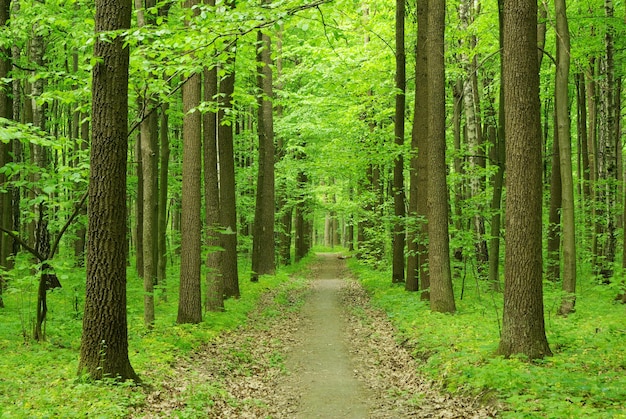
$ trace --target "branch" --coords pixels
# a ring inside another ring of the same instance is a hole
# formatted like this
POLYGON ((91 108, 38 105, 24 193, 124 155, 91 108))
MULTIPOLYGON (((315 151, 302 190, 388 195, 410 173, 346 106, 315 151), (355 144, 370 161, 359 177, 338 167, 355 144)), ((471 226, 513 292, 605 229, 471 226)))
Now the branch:
POLYGON ((25 249, 34 256, 41 262, 45 261, 47 258, 41 254, 36 250, 30 246, 14 232, 4 228, 4 227, 0 226, 0 231, 4 232, 7 234, 17 242, 25 249))
POLYGON ((73 212, 63 226, 58 234, 56 239, 49 252, 48 259, 52 259, 53 255, 54 255, 62 237, 66 231, 69 226, 74 220, 78 215, 86 200, 88 196, 88 190, 83 195, 80 201, 76 206, 73 212))

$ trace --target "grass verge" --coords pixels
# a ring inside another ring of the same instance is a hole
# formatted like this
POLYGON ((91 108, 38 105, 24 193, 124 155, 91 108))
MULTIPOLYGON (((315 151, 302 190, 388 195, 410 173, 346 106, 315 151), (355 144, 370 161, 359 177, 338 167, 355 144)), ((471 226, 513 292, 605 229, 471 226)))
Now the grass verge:
POLYGON ((465 281, 464 298, 458 299, 464 282, 460 279, 455 280, 455 294, 457 298, 457 314, 450 315, 431 312, 427 304, 420 300, 419 294, 406 292, 403 285, 392 285, 390 271, 374 270, 350 258, 349 266, 370 294, 373 303, 385 311, 399 332, 399 339, 411 348, 413 355, 420 361, 419 372, 438 382, 449 392, 469 392, 489 402, 501 401, 504 407, 501 418, 626 418, 626 324, 624 320, 626 309, 623 305, 614 303, 615 289, 589 282, 579 285, 577 312, 565 318, 556 315, 561 297, 558 285, 546 283, 544 293, 547 335, 554 355, 538 362, 529 362, 520 358, 506 359, 493 355, 498 345, 503 302, 501 293, 495 293, 484 283, 465 281))
MULTIPOLYGON (((146 391, 129 383, 100 382, 95 384, 82 381, 77 375, 84 296, 85 271, 63 263, 60 258, 54 266, 64 288, 49 293, 45 342, 36 342, 31 339, 36 303, 37 282, 27 267, 13 271, 9 289, 3 295, 5 306, 0 312, 0 418, 62 418, 85 417, 112 418, 127 417, 130 411, 145 402, 146 391)), ((216 340, 222 332, 235 329, 247 323, 248 313, 256 308, 262 295, 288 281, 290 275, 303 270, 310 261, 310 256, 294 265, 280 269, 276 275, 262 277, 258 284, 249 282, 249 269, 241 269, 241 298, 226 301, 226 311, 221 313, 204 313, 204 321, 197 325, 176 325, 178 293, 178 266, 170 267, 168 275, 167 299, 155 298, 156 321, 153 330, 147 330, 143 323, 143 296, 142 281, 136 277, 133 267, 128 269, 128 304, 129 352, 131 363, 146 385, 157 386, 175 373, 172 367, 176 361, 189 355, 202 345, 216 340)), ((211 403, 207 389, 197 389, 204 403, 211 403)), ((288 298, 288 290, 278 294, 280 298, 288 298)))

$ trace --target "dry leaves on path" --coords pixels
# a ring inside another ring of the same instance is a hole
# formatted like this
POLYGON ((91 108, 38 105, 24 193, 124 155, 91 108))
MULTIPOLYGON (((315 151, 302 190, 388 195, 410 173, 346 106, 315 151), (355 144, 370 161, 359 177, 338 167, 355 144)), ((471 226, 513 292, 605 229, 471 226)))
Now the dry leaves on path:
MULTIPOLYGON (((158 418, 179 415, 183 417, 232 418, 290 418, 305 417, 299 410, 299 378, 286 369, 286 360, 301 343, 302 328, 308 326, 296 310, 310 290, 292 288, 287 290, 288 298, 275 298, 286 290, 277 289, 265 295, 257 310, 250 315, 249 326, 224 335, 220 339, 201 348, 191 357, 178 363, 170 381, 148 395, 145 405, 133 417, 158 418)), ((393 327, 382 312, 372 308, 366 293, 358 282, 349 278, 342 260, 337 276, 345 279, 339 293, 344 308, 344 322, 355 373, 370 398, 370 418, 480 418, 495 417, 495 409, 491 406, 483 406, 475 399, 450 395, 440 392, 435 384, 418 376, 415 361, 407 350, 396 343, 393 327)), ((329 257, 321 257, 313 268, 312 280, 318 277, 329 257)))

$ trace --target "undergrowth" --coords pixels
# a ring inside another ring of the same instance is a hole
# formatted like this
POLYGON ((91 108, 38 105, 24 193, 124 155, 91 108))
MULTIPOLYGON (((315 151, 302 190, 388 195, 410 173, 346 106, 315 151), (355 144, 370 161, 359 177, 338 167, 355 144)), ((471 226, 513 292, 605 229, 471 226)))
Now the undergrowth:
MULTIPOLYGON (((109 381, 93 383, 77 376, 85 285, 85 271, 70 265, 60 258, 55 261, 55 268, 63 287, 49 293, 45 342, 37 342, 31 339, 36 305, 37 283, 26 263, 17 262, 18 267, 10 273, 9 288, 2 294, 5 306, 0 311, 0 418, 63 418, 84 417, 115 418, 127 417, 132 409, 143 404, 146 396, 145 388, 134 384, 109 381)), ((224 313, 204 313, 203 323, 196 325, 176 325, 179 271, 177 266, 168 268, 168 281, 166 289, 157 289, 155 301, 156 320, 152 331, 145 328, 143 321, 143 282, 136 276, 134 268, 128 268, 128 320, 129 354, 131 363, 146 387, 158 387, 175 373, 172 367, 177 360, 191 355, 194 350, 209 342, 216 341, 221 332, 232 330, 246 323, 248 313, 258 306, 262 294, 289 282, 289 276, 304 269, 311 259, 307 257, 298 264, 281 268, 275 276, 263 276, 258 284, 249 282, 249 267, 241 269, 241 298, 226 300, 224 313)), ((203 404, 211 403, 211 395, 221 391, 217 384, 208 388, 190 388, 189 404, 182 408, 179 417, 194 417, 189 412, 200 412, 203 404)), ((283 287, 277 298, 289 300, 289 287, 283 287)))
POLYGON ((612 302, 616 289, 587 280, 580 281, 575 313, 566 318, 557 316, 561 295, 557 284, 545 283, 544 290, 547 335, 554 356, 533 363, 520 358, 506 359, 494 355, 498 345, 503 303, 502 294, 491 291, 488 284, 475 281, 465 281, 463 299, 459 299, 463 282, 460 278, 454 280, 457 302, 457 313, 453 315, 431 312, 418 293, 407 293, 402 285, 392 285, 390 271, 374 270, 351 258, 349 266, 371 295, 372 302, 386 312, 399 332, 401 342, 409 347, 419 362, 419 372, 438 382, 449 392, 469 392, 489 403, 500 402, 504 407, 501 418, 626 418, 626 306, 612 302))

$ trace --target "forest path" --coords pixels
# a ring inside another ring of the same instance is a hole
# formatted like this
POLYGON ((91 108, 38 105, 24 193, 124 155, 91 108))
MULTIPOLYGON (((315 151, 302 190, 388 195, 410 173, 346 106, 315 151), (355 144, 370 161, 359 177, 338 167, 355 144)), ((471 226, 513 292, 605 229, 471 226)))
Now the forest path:
POLYGON ((151 418, 172 417, 217 418, 353 419, 450 418, 478 418, 495 417, 495 408, 481 405, 477 400, 440 392, 437 385, 417 375, 417 366, 408 349, 398 344, 394 335, 395 331, 384 313, 372 307, 365 291, 351 276, 339 254, 323 253, 317 255, 304 282, 297 278, 267 293, 251 316, 247 326, 226 334, 197 351, 192 357, 177 364, 169 380, 153 390, 132 417, 151 418))
POLYGON ((288 356, 286 366, 292 377, 289 387, 302 395, 295 417, 304 419, 315 418, 366 418, 369 414, 369 402, 372 398, 368 390, 357 378, 356 360, 352 357, 351 343, 348 339, 346 314, 340 293, 345 283, 345 261, 338 258, 336 254, 318 254, 318 260, 313 269, 313 278, 310 282, 311 292, 301 310, 302 327, 299 328, 296 340, 300 343, 288 356))

